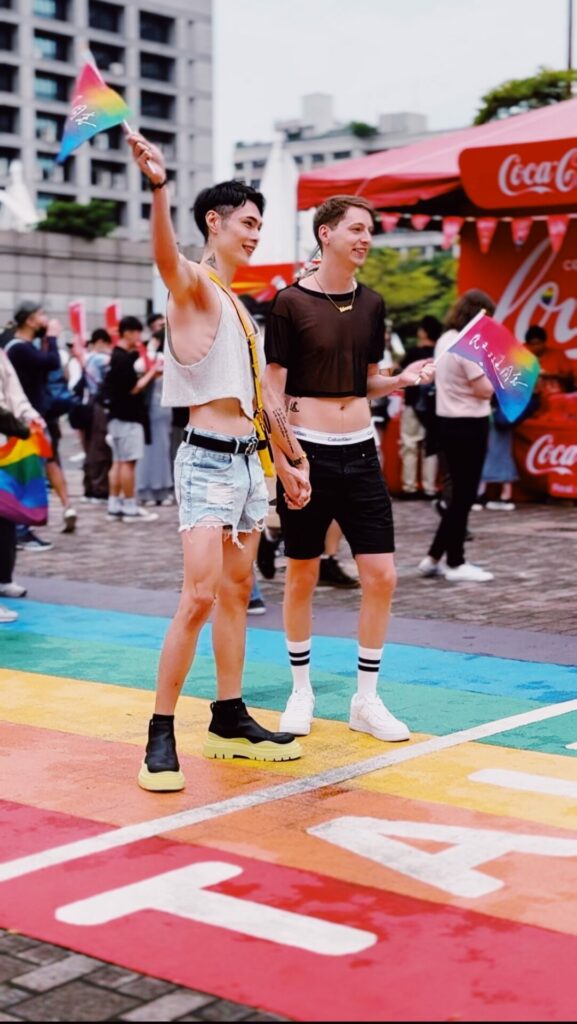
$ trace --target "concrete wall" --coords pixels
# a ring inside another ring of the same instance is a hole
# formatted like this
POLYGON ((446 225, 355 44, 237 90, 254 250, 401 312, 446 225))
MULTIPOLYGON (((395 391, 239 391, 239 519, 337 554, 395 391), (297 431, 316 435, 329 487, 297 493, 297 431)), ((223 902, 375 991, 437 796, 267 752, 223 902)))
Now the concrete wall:
POLYGON ((0 231, 0 325, 9 320, 20 301, 24 299, 39 300, 50 314, 61 320, 63 327, 68 327, 68 302, 84 298, 86 305, 88 330, 104 324, 104 308, 111 302, 119 301, 122 315, 132 314, 144 318, 153 299, 153 266, 150 243, 104 238, 88 241, 67 235, 47 232, 30 232, 0 231))

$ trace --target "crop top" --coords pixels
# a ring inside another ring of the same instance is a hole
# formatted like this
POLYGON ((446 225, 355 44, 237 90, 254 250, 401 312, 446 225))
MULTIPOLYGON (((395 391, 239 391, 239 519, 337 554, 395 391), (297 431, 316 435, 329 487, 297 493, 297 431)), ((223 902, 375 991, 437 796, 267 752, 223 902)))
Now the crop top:
MULTIPOLYGON (((266 362, 279 364, 287 369, 286 394, 297 397, 367 397, 367 367, 383 358, 385 326, 385 305, 381 295, 358 283, 352 312, 340 313, 324 294, 293 284, 279 292, 273 305, 265 334, 266 362)), ((347 295, 330 295, 337 304, 351 298, 347 295)))

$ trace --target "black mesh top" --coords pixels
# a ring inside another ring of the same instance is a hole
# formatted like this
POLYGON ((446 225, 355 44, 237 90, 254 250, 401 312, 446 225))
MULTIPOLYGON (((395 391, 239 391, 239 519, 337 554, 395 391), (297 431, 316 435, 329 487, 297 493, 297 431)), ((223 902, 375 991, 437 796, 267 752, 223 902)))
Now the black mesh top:
MULTIPOLYGON (((277 294, 265 333, 265 349, 268 363, 276 363, 288 369, 286 393, 296 397, 366 397, 368 364, 379 362, 384 355, 385 307, 383 299, 374 291, 358 283, 352 311, 340 313, 325 295, 294 283, 277 294)), ((350 293, 343 295, 331 294, 332 301, 342 305, 349 304, 351 297, 350 293)))

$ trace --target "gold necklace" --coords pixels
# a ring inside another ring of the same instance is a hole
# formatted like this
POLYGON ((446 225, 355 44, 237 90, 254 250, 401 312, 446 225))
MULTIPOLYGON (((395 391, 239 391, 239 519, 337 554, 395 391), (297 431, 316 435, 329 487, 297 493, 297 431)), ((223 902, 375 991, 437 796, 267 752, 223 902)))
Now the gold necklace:
POLYGON ((331 303, 339 313, 344 313, 353 310, 357 287, 356 285, 353 286, 352 293, 352 298, 350 303, 344 306, 339 306, 323 288, 317 276, 315 280, 320 290, 331 303))

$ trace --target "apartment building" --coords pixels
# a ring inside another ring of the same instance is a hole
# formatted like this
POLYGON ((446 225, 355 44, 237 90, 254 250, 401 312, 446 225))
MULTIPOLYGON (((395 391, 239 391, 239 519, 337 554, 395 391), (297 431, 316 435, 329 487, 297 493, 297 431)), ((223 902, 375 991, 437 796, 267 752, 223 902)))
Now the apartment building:
POLYGON ((53 199, 69 199, 85 203, 96 197, 114 201, 118 237, 137 240, 147 236, 151 199, 146 180, 132 161, 121 126, 98 134, 61 165, 55 163, 75 79, 88 46, 106 82, 125 98, 132 112, 132 124, 161 146, 167 158, 172 211, 179 238, 185 245, 199 240, 190 210, 196 193, 212 181, 212 0, 0 0, 0 186, 6 185, 11 161, 22 162, 23 178, 38 208, 46 208, 53 199))

